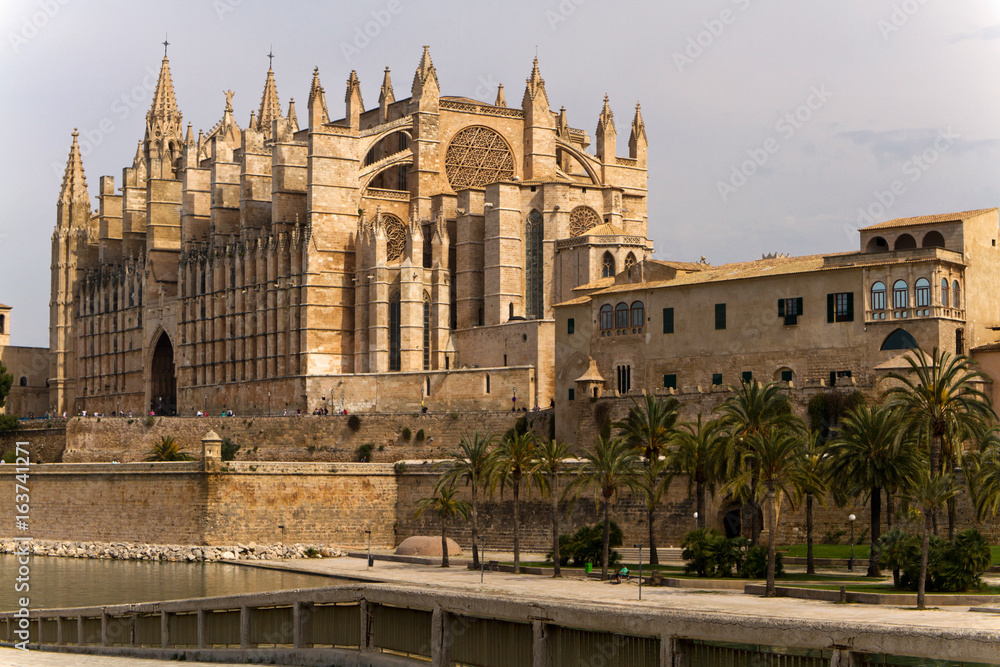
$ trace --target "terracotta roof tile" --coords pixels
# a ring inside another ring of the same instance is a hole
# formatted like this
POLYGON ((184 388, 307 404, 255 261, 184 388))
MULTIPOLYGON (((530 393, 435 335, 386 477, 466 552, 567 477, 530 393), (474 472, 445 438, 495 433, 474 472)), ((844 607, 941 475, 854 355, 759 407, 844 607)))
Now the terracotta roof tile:
POLYGON ((864 231, 905 227, 948 222, 956 222, 970 218, 993 211, 997 211, 997 208, 988 208, 962 212, 922 216, 906 218, 898 218, 862 228, 860 231, 864 231))

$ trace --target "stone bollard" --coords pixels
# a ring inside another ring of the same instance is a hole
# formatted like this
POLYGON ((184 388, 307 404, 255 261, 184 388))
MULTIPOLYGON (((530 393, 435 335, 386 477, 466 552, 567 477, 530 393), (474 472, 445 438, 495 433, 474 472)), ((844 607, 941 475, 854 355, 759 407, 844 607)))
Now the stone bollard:
POLYGON ((207 472, 218 472, 221 468, 221 452, 222 438, 211 429, 202 439, 203 470, 207 472))

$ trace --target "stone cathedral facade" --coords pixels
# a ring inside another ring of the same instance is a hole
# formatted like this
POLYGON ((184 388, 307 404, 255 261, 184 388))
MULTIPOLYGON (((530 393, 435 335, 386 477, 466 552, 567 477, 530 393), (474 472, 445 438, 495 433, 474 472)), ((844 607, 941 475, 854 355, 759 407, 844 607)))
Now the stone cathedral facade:
POLYGON ((274 72, 268 69, 260 103, 244 128, 236 121, 229 90, 221 120, 205 132, 183 124, 166 55, 147 117, 145 134, 118 187, 113 176, 100 177, 97 209, 93 212, 75 132, 59 199, 52 251, 50 408, 55 411, 194 413, 198 410, 275 413, 318 410, 461 410, 548 407, 554 391, 554 304, 575 297, 574 288, 605 279, 647 258, 647 137, 638 105, 631 126, 627 157, 617 156, 615 122, 607 100, 597 122, 594 151, 587 131, 570 127, 565 109, 553 112, 536 60, 527 79, 520 107, 507 107, 502 84, 493 103, 441 95, 436 70, 425 47, 406 98, 397 100, 387 67, 375 106, 366 107, 356 72, 347 77, 343 118, 332 121, 318 70, 314 74, 302 126, 293 100, 281 107, 274 72))

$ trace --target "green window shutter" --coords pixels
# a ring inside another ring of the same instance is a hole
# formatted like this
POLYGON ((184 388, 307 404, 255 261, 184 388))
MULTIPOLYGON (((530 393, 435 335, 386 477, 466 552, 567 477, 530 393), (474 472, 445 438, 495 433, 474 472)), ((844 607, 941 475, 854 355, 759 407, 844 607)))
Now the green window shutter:
POLYGON ((804 313, 803 308, 803 298, 799 296, 796 300, 796 314, 801 317, 804 313))
POLYGON ((847 314, 846 321, 854 322, 854 295, 852 291, 847 294, 847 314))
POLYGON ((832 293, 827 295, 827 320, 829 324, 835 321, 835 309, 836 295, 832 293))
POLYGON ((575 333, 575 318, 568 318, 567 323, 567 333, 571 335, 575 333))
POLYGON ((672 307, 663 309, 663 334, 670 334, 674 333, 674 309, 672 307))
POLYGON ((785 317, 785 299, 778 299, 778 317, 785 317))
POLYGON ((715 330, 725 330, 727 325, 726 320, 726 304, 715 304, 715 330))

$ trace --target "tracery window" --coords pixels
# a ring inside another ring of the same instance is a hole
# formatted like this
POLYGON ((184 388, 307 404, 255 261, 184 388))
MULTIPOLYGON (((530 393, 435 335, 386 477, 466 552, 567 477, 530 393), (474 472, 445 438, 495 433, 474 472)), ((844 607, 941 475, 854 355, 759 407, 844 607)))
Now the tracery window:
POLYGON ((391 262, 400 259, 405 251, 406 231, 404 226, 400 219, 390 214, 381 214, 381 220, 385 231, 386 239, 387 261, 391 262))
POLYGON ((530 320, 535 319, 541 319, 544 315, 544 296, 543 285, 544 263, 542 247, 542 238, 543 234, 542 215, 539 211, 533 209, 528 216, 525 228, 525 265, 526 273, 525 277, 526 299, 526 318, 530 320))
POLYGON ((578 206, 571 211, 570 216, 570 236, 579 236, 583 234, 601 223, 601 219, 595 210, 587 206, 578 206))
POLYGON ((629 306, 625 303, 618 303, 615 309, 615 328, 620 329, 627 328, 629 325, 629 306))
POLYGON ((871 309, 875 311, 880 310, 884 310, 886 307, 886 287, 884 283, 879 280, 872 285, 871 292, 871 309))
POLYGON ((904 309, 908 307, 908 287, 906 281, 902 280, 897 280, 893 285, 893 308, 898 309, 904 309))
POLYGON ((615 261, 610 252, 605 252, 602 261, 602 277, 606 278, 615 276, 615 261))
POLYGON ((636 259, 635 255, 631 252, 629 252, 625 259, 624 268, 626 272, 630 270, 636 263, 636 259))
POLYGON ((400 296, 400 292, 395 292, 390 296, 389 307, 389 371, 397 371, 401 370, 401 319, 400 296))
POLYGON ((511 150, 500 134, 490 128, 479 126, 464 128, 455 135, 448 147, 445 158, 445 171, 451 186, 455 191, 466 188, 483 188, 487 185, 500 181, 510 180, 514 174, 514 160, 511 150))
POLYGON ((600 327, 602 331, 608 331, 614 328, 614 308, 609 304, 604 304, 600 310, 600 327))

